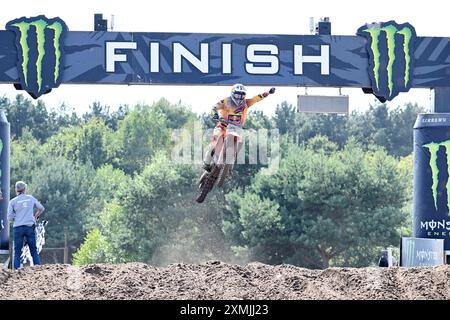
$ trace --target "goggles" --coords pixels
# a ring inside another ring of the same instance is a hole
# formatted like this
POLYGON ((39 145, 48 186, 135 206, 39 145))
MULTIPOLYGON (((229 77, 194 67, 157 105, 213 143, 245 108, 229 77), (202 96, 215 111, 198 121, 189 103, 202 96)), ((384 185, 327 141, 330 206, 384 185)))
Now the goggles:
POLYGON ((233 93, 233 97, 238 100, 243 100, 245 98, 246 94, 245 92, 237 92, 239 91, 233 93))

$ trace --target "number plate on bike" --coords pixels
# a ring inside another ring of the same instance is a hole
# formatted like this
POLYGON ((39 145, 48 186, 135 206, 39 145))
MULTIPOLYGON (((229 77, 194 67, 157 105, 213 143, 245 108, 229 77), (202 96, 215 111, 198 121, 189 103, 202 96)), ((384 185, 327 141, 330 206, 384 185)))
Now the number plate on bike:
POLYGON ((238 114, 232 114, 228 115, 228 121, 231 123, 240 124, 241 122, 242 115, 238 114))

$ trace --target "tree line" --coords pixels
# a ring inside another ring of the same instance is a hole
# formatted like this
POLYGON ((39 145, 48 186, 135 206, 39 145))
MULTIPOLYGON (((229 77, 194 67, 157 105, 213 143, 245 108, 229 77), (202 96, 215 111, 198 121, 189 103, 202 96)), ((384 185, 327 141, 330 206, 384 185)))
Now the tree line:
MULTIPOLYGON (((198 262, 213 259, 237 263, 256 261, 274 264, 286 263, 313 268, 325 268, 329 266, 365 266, 375 263, 380 248, 398 245, 400 235, 410 235, 412 179, 412 128, 417 114, 425 111, 414 103, 392 109, 383 104, 372 104, 367 111, 341 115, 318 115, 297 113, 295 107, 286 102, 276 105, 273 117, 257 110, 250 112, 245 129, 279 129, 281 157, 278 171, 271 175, 263 174, 261 165, 237 165, 233 176, 224 187, 211 193, 202 205, 195 203, 196 181, 202 171, 200 164, 181 164, 171 160, 174 130, 185 128, 190 131, 196 121, 206 128, 214 126, 207 113, 197 114, 181 103, 175 104, 163 99, 150 105, 121 106, 114 111, 99 102, 92 103, 88 112, 80 115, 65 105, 52 109, 40 101, 34 102, 18 94, 15 100, 0 98, 0 107, 6 110, 11 127, 11 183, 20 180, 28 181, 30 192, 46 206, 44 216, 49 222, 46 231, 46 248, 70 246, 70 262, 77 264, 102 262, 115 263, 138 261, 159 265, 175 262, 198 262)), ((44 261, 55 262, 60 260, 50 255, 44 261)))

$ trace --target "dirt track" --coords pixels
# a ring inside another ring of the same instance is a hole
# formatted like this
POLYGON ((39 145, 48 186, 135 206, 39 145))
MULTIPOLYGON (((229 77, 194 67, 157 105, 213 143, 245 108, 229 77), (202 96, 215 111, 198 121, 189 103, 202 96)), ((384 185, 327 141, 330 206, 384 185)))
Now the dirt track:
POLYGON ((402 268, 332 268, 325 270, 309 270, 288 265, 272 266, 256 263, 240 266, 211 261, 200 265, 175 264, 159 268, 140 263, 134 263, 118 265, 90 265, 82 267, 75 267, 67 265, 47 265, 23 269, 17 272, 3 270, 0 274, 0 299, 446 299, 450 299, 450 266, 408 269, 402 268))

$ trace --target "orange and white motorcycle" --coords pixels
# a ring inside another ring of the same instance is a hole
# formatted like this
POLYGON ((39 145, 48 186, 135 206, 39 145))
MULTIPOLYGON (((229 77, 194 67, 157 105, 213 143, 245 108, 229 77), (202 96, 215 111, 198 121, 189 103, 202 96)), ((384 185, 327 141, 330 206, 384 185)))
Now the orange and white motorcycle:
POLYGON ((199 193, 196 199, 197 203, 202 203, 209 192, 213 189, 214 185, 222 187, 226 177, 231 175, 237 156, 243 145, 242 140, 242 135, 243 131, 242 127, 229 123, 227 119, 220 118, 219 122, 226 125, 226 132, 221 137, 217 143, 213 152, 213 159, 210 171, 204 171, 198 182, 199 193))

